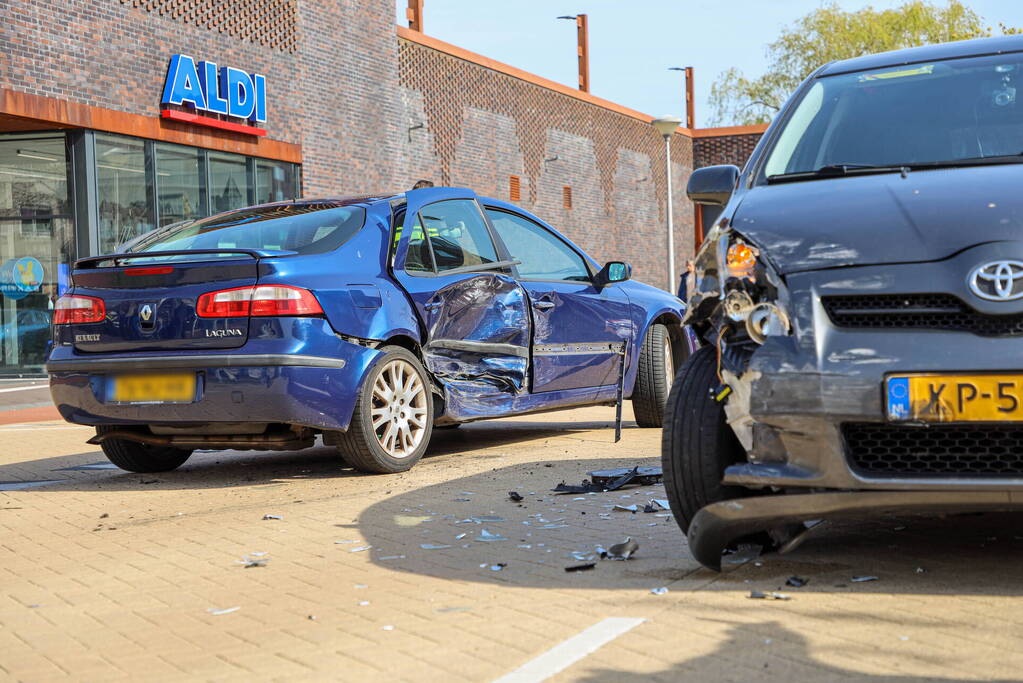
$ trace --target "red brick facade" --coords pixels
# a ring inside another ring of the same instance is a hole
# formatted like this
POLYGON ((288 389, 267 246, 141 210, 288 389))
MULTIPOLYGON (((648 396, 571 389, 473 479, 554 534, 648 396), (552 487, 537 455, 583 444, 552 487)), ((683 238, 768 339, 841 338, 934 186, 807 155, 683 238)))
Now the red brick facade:
MULTIPOLYGON (((637 279, 665 286, 665 202, 667 194, 663 140, 639 113, 487 65, 487 61, 394 34, 394 0, 240 1, 230 15, 214 0, 25 0, 8 6, 0 39, 0 90, 156 118, 169 57, 178 52, 267 75, 269 140, 300 145, 305 195, 337 195, 405 189, 420 177, 442 184, 469 185, 482 194, 509 200, 514 175, 523 205, 562 230, 599 260, 621 258, 633 262, 637 279), (566 187, 570 188, 572 208, 566 208, 566 187)), ((693 249, 693 206, 685 199, 684 186, 694 164, 742 163, 755 143, 755 135, 695 138, 679 132, 672 141, 676 263, 681 265, 693 249)))

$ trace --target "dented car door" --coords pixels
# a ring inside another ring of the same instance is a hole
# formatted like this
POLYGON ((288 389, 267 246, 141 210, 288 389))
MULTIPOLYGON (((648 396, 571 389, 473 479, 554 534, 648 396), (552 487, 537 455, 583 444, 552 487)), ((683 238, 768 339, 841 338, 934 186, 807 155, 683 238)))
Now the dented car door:
POLYGON ((394 275, 408 293, 423 325, 424 337, 422 346, 425 365, 444 387, 449 412, 467 417, 466 411, 486 415, 497 411, 497 403, 528 391, 530 325, 526 293, 510 274, 510 264, 499 251, 472 191, 462 189, 432 188, 408 192, 403 218, 399 209, 395 223, 402 222, 395 241, 394 275), (486 405, 493 398, 494 410, 486 405))

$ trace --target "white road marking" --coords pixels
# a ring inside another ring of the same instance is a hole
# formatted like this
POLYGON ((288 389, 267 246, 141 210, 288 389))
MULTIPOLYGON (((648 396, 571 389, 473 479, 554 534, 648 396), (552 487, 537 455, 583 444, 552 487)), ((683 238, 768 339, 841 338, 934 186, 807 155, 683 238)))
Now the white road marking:
POLYGON ((48 389, 50 385, 46 384, 39 385, 27 386, 20 387, 16 387, 6 388, 0 389, 0 393, 4 393, 37 389, 48 389))
POLYGON ((644 622, 644 618, 634 618, 616 617, 604 619, 554 647, 515 670, 495 680, 494 683, 538 683, 554 676, 616 638, 644 622))

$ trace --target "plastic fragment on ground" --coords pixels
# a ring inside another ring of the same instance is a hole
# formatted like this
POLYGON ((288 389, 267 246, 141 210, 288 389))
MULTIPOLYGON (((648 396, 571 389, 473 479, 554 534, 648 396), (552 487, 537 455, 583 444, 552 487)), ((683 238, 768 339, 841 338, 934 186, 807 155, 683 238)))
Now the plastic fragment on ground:
POLYGON ((282 516, 278 515, 268 514, 264 514, 263 518, 261 519, 266 520, 282 520, 283 518, 282 516))
POLYGON ((520 502, 524 499, 522 495, 515 491, 509 491, 508 494, 509 499, 515 502, 520 502))
POLYGON ((666 587, 660 587, 656 588, 650 589, 650 593, 657 595, 663 595, 669 593, 669 589, 666 587))
POLYGON ((661 482, 663 475, 662 468, 654 466, 639 466, 632 468, 620 468, 592 471, 588 473, 592 482, 597 485, 601 485, 607 490, 612 491, 631 483, 639 485, 651 485, 661 482))
POLYGON ((783 601, 792 599, 790 595, 778 592, 773 592, 751 591, 747 597, 751 599, 781 600, 783 601))
POLYGON ((638 543, 630 537, 627 537, 624 542, 613 545, 604 553, 602 553, 602 558, 616 560, 628 560, 635 554, 639 547, 638 543))
POLYGON ((378 558, 381 561, 386 561, 400 559, 405 559, 406 555, 394 555, 390 556, 386 556, 378 558))
POLYGON ((427 544, 421 544, 419 548, 426 550, 434 550, 451 548, 451 545, 425 543, 427 544))
POLYGON ((232 613, 239 610, 240 608, 241 607, 237 606, 232 607, 219 609, 217 608, 207 608, 207 612, 213 616, 217 616, 232 613))
POLYGON ((614 511, 625 511, 635 513, 638 511, 637 505, 625 505, 615 504, 612 509, 614 511))
POLYGON ((505 563, 498 563, 496 564, 488 566, 491 571, 501 571, 508 565, 505 563))
POLYGON ((804 578, 796 576, 790 576, 786 581, 786 585, 792 587, 801 587, 805 586, 809 583, 809 579, 804 578))
POLYGON ((506 537, 490 532, 486 528, 482 528, 478 536, 473 540, 486 542, 507 541, 506 537))
POLYGON ((373 547, 370 545, 365 545, 367 546, 362 546, 351 549, 349 552, 355 553, 358 552, 362 552, 370 549, 373 547))
POLYGON ((593 570, 597 564, 594 562, 587 563, 565 567, 563 571, 570 573, 576 572, 593 570))
POLYGON ((880 577, 874 576, 855 576, 850 579, 852 583, 860 583, 865 582, 878 581, 880 577))

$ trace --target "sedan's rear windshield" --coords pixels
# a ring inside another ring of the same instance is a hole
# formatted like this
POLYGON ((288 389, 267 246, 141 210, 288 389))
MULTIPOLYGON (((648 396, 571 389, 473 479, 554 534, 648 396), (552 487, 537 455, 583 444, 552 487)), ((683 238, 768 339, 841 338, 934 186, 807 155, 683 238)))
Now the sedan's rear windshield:
POLYGON ((321 253, 336 249, 354 236, 364 226, 365 210, 358 206, 345 206, 334 203, 297 202, 253 207, 229 212, 184 223, 179 223, 151 233, 131 246, 130 252, 151 252, 185 250, 230 249, 247 249, 294 252, 300 254, 321 253))
POLYGON ((768 177, 796 173, 810 173, 829 166, 897 166, 1023 155, 1023 53, 1012 53, 1004 55, 930 62, 818 78, 802 96, 768 156, 763 175, 768 177))

